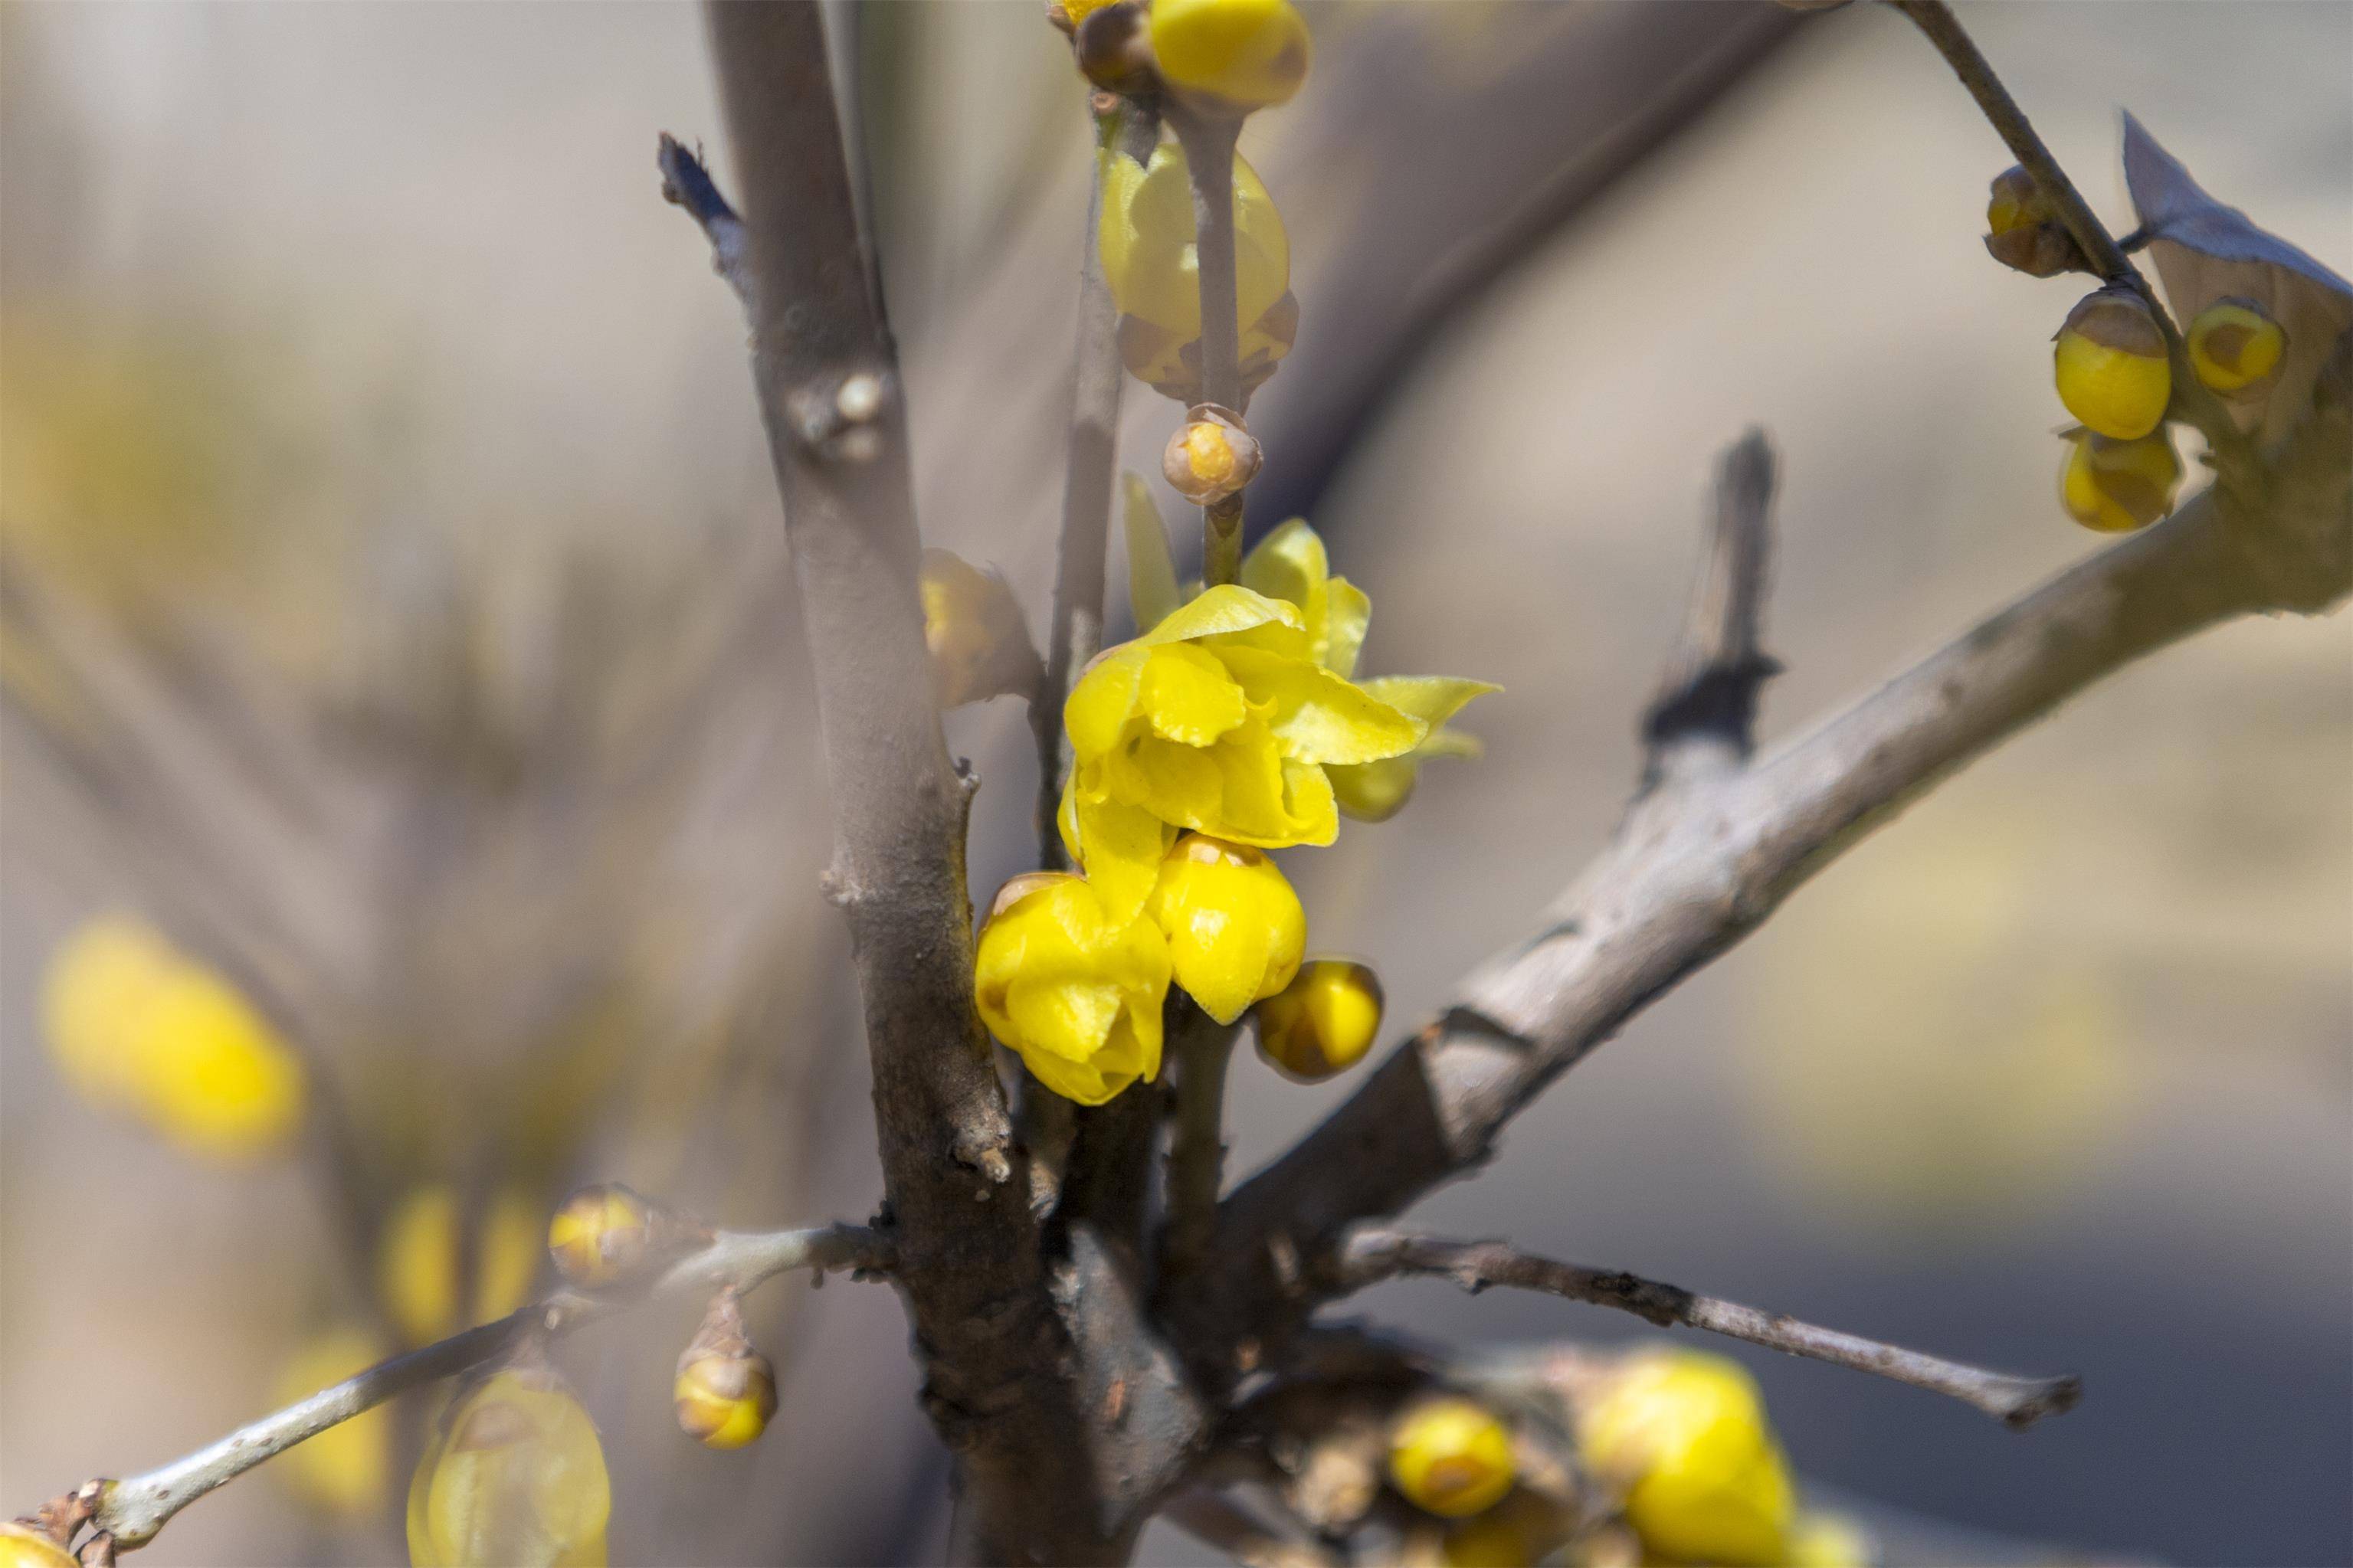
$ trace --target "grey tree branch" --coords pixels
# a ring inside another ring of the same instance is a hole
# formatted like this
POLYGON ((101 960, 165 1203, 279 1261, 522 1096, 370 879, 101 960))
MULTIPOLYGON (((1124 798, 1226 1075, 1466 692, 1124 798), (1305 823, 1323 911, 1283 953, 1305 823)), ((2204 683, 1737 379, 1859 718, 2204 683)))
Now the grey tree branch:
POLYGON ((531 1336, 557 1337, 605 1319, 651 1295, 673 1296, 730 1289, 743 1292, 787 1269, 888 1271, 893 1264, 892 1249, 882 1237, 862 1226, 838 1225, 769 1232, 718 1232, 707 1244, 665 1270, 648 1290, 586 1295, 565 1292, 399 1357, 391 1359, 243 1426, 206 1447, 142 1475, 95 1483, 90 1522, 124 1550, 146 1544, 184 1507, 288 1448, 401 1394, 491 1361, 531 1336))
POLYGON ((1990 123, 2057 210, 2060 220, 2105 281, 2133 288, 2148 305, 2168 343, 2175 408, 2204 436, 2221 479, 2233 492, 2252 502, 2261 499, 2262 468, 2251 444, 2216 395, 2198 380, 2180 331, 2163 303, 2063 171, 1945 0, 1885 0, 1915 25, 1948 63, 1990 123))
POLYGON ((1740 940, 1811 875, 1942 778, 2122 665, 2210 626, 2252 613, 2324 612, 2353 590, 2353 521, 2348 511, 2346 344, 2316 408, 2268 476, 2266 509, 2225 516, 2211 489, 2168 520, 2100 552, 1993 616, 1819 729, 1701 793, 1640 799, 1610 842, 1526 938, 1467 978, 1451 1006, 1381 1065, 1335 1113, 1221 1205, 1215 1269, 1191 1284, 1175 1309, 1181 1343, 1206 1377, 1231 1380, 1241 1347, 1277 1341, 1303 1322, 1320 1297, 1296 1261, 1330 1249, 1355 1222, 1396 1214, 1434 1187, 1483 1164, 1504 1123, 1653 999, 1740 940))
POLYGON ((1348 1235, 1326 1267, 1331 1286, 1350 1292, 1387 1280, 1417 1276, 1445 1277, 1472 1293, 1494 1285, 1533 1290, 1633 1313, 1660 1327, 1685 1325, 1782 1352, 1866 1372, 1956 1398, 2018 1429, 2073 1407, 2081 1394, 2080 1380, 2072 1375, 2040 1379, 2002 1373, 1808 1323, 1619 1271, 1603 1271, 1522 1252, 1499 1240, 1457 1241, 1384 1229, 1360 1228, 1348 1235))
POLYGON ((1702 561, 1681 638, 1670 658, 1662 686, 1645 719, 1645 790, 1690 777, 1725 771, 1745 763, 1752 748, 1755 710, 1762 686, 1779 668, 1760 647, 1762 609, 1770 553, 1770 507, 1775 483, 1775 458, 1762 431, 1751 430, 1725 455, 1718 468, 1712 544, 1702 561))
POLYGON ((973 944, 964 859, 967 779, 950 765, 934 706, 916 586, 918 547, 895 353, 865 261, 818 10, 809 4, 712 5, 705 11, 739 182, 753 308, 755 378, 800 588, 835 808, 838 855, 828 884, 849 918, 872 1066, 881 1160, 903 1265, 897 1274, 925 1361, 927 1412, 958 1459, 958 1552, 994 1562, 1124 1560, 1147 1500, 1156 1495, 1203 1421, 1112 1253, 1072 1233, 1060 1258, 1050 1253, 973 998, 973 944), (1107 1429, 1095 1385, 1121 1389, 1125 1426, 1107 1429))

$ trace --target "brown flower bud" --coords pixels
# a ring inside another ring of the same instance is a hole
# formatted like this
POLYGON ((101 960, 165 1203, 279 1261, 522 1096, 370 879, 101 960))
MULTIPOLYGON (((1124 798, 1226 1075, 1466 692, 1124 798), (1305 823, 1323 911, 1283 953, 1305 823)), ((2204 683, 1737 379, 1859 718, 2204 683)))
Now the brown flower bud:
POLYGON ((1205 402, 1190 407, 1186 424, 1172 437, 1164 453, 1163 474, 1178 492, 1196 504, 1207 506, 1231 496, 1246 487, 1262 465, 1262 451, 1236 412, 1205 402))
POLYGON ((1084 6, 1062 0, 1067 9, 1077 14, 1073 35, 1075 56, 1081 71, 1098 88, 1131 95, 1146 95, 1159 90, 1158 73, 1151 47, 1145 6, 1131 0, 1084 6))

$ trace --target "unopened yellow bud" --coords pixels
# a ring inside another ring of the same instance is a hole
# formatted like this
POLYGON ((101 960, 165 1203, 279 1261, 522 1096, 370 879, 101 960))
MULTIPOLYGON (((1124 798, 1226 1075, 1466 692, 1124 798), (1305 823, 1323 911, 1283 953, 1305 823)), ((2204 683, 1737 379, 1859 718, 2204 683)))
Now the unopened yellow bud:
POLYGON ((982 572, 949 551, 928 548, 923 552, 919 584, 936 701, 944 709, 1035 689, 1039 662, 1019 608, 1003 577, 993 572, 982 572))
POLYGON ((2085 429, 2073 433, 2062 476, 2061 493, 2063 507, 2077 522, 2100 532, 2126 532, 2146 526, 2170 513, 2182 470, 2170 439, 2162 427, 2135 441, 2116 441, 2085 429))
POLYGON ((1625 1517, 1652 1552, 1680 1559, 1734 1565, 1785 1563, 1795 1509, 1793 1490, 1754 1382, 1737 1364, 1721 1357, 1688 1352, 1645 1352, 1628 1359, 1579 1410, 1578 1444, 1592 1471, 1622 1489, 1625 1517))
POLYGON ((1242 489, 1255 477, 1263 460, 1260 446, 1235 413, 1215 405, 1199 403, 1188 411, 1187 421, 1171 438, 1164 452, 1163 472, 1173 488, 1197 505, 1208 506, 1242 489))
POLYGON ((76 1558, 59 1546, 49 1534, 33 1525, 16 1521, 0 1521, 0 1568, 80 1568, 76 1558))
POLYGON ((2055 216, 2053 208, 2038 184, 2022 166, 2013 165, 1991 181, 1987 217, 1990 234, 1998 236, 2049 220, 2055 216))
POLYGON ((610 1481, 594 1423, 558 1377, 543 1367, 516 1367, 499 1372, 460 1392, 434 1428, 421 1458, 407 1498, 407 1538, 413 1568, 490 1568, 523 1563, 602 1568, 607 1561, 606 1531, 610 1511, 610 1481))
POLYGON ((2225 297, 2199 314, 2186 333, 2189 355, 2200 381, 2217 393, 2236 394, 2263 382, 2276 371, 2287 345, 2284 329, 2258 302, 2242 297, 2225 297))
POLYGON ((1304 81, 1312 57, 1312 40, 1305 22, 1290 0, 1152 0, 1150 37, 1163 79, 1180 89, 1205 95, 1245 110, 1286 102, 1304 81))
POLYGON ((1233 1024, 1253 1002, 1282 990, 1297 972, 1304 943, 1305 918, 1300 900, 1281 872, 1260 849, 1188 832, 1170 849, 1145 910, 1151 920, 1166 935, 1175 980, 1219 1024, 1233 1024))
POLYGON ((2102 435, 2126 441, 2147 435, 2161 422, 2170 396, 2170 374, 2164 338, 2147 302, 2130 288, 2111 286, 2088 296, 2074 308, 2056 339, 2054 363, 2057 388, 2063 403, 2082 423, 2102 435))
POLYGON ((1409 1500, 1430 1513, 1451 1519, 1466 1518, 1490 1509, 1512 1489, 1515 1472, 1511 1436, 1500 1421, 1484 1407, 1466 1398, 1445 1396, 1422 1400, 1403 1411, 1392 1430, 1389 1460, 1390 1479, 1409 1500))
POLYGON ((1168 942, 1141 912, 1118 920, 1086 879, 1065 873, 1032 873, 1013 879, 1001 889, 976 942, 975 984, 977 1007, 992 1036, 1021 1056, 1031 1073, 1050 1090, 1081 1104, 1102 1105, 1139 1079, 1156 1077, 1162 1049, 1162 1009, 1171 973, 1168 942))
POLYGON ((675 1409, 681 1428, 710 1448, 725 1450, 744 1447, 763 1434, 777 1405, 774 1364, 744 1337, 741 1309, 732 1290, 715 1298, 701 1330, 679 1359, 674 1384, 675 1409))
POLYGON ((1989 252, 2006 266, 2040 279, 2067 270, 2091 270, 2079 247, 2032 177, 2022 167, 2013 166, 1992 181, 1988 209, 1989 232, 1984 240, 1989 252))
MULTIPOLYGON (((443 1338, 459 1328, 460 1207, 458 1193, 447 1184, 430 1184, 412 1190, 393 1211, 378 1244, 377 1277, 385 1305, 396 1326, 414 1344, 443 1338)), ((507 1316, 525 1303, 538 1266, 542 1231, 536 1208, 517 1190, 498 1193, 484 1213, 474 1242, 472 1323, 507 1316)))
POLYGON ((643 1268, 652 1248, 655 1211, 646 1199, 620 1184, 603 1184, 576 1191, 556 1212, 549 1225, 548 1246, 559 1272, 571 1283, 593 1289, 629 1279, 643 1268))
POLYGON ((1378 976, 1367 965, 1343 958, 1321 958, 1303 963, 1287 987, 1260 1002, 1255 1010, 1257 1042, 1261 1056, 1285 1075, 1304 1082, 1321 1081, 1348 1068, 1363 1058, 1377 1037, 1385 1002, 1378 976))
MULTIPOLYGON (((370 1518, 383 1507, 391 1481, 393 1432, 390 1408, 381 1405, 322 1431, 291 1449, 269 1468, 308 1501, 329 1513, 349 1518, 370 1518)), ((372 1332, 348 1326, 327 1331, 304 1342, 282 1369, 275 1391, 280 1404, 291 1404, 355 1374, 384 1359, 390 1352, 372 1332)))

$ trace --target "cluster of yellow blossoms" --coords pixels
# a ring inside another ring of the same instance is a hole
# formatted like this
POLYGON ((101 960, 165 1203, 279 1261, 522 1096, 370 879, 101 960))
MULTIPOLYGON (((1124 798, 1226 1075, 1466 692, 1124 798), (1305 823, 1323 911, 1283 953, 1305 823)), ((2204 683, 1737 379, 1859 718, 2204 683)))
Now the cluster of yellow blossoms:
MULTIPOLYGON (((2100 532, 2126 532, 2154 523, 2172 510, 2182 468, 2164 424, 2174 399, 2172 362, 2164 330, 2147 299, 2130 284, 2111 283, 2073 306, 2053 342, 2054 380, 2062 403, 2079 423, 2063 434, 2069 446, 2060 477, 2062 506, 2075 521, 2100 532)), ((2278 374, 2288 345, 2284 329, 2259 301, 2233 294, 2201 301, 2184 337, 2185 355, 2199 382, 2237 410, 2260 400, 2278 374)), ((1988 211, 1987 248, 2004 264, 2034 276, 2093 269, 2061 222, 2053 205, 2024 169, 2014 167, 1994 179, 1988 211)))
MULTIPOLYGON (((1172 980, 1218 1022, 1230 1025, 1256 1002, 1284 998, 1261 1047, 1298 1076, 1318 1076, 1360 1058, 1378 1020, 1378 993, 1361 966, 1321 960, 1302 978, 1306 919, 1296 894, 1263 850, 1333 842, 1342 813, 1379 819, 1404 804, 1421 758, 1470 749, 1439 726, 1489 684, 1449 678, 1353 679, 1371 606, 1360 588, 1331 574, 1322 540, 1297 520, 1272 533, 1244 561, 1240 583, 1214 586, 1180 604, 1155 602, 1176 580, 1165 559, 1137 570, 1139 637, 1101 653, 1073 687, 1064 711, 1074 760, 1059 812, 1062 840, 1080 873, 1030 873, 1002 889, 979 938, 976 990, 984 1020, 1050 1089, 1082 1104, 1099 1104, 1158 1071, 1163 1003, 1172 980)), ((1131 549, 1166 546, 1156 521, 1130 531, 1131 549)))
MULTIPOLYGON (((1575 1442, 1581 1466, 1615 1502, 1618 1515, 1640 1543, 1643 1561, 1809 1568, 1852 1568, 1871 1561, 1872 1546, 1853 1525, 1834 1515, 1803 1511, 1754 1382, 1735 1362, 1710 1354, 1660 1349, 1639 1351, 1593 1375, 1575 1411, 1575 1442)), ((1451 1568, 1492 1568, 1537 1562, 1562 1547, 1580 1527, 1577 1512, 1538 1494, 1508 1421, 1475 1398, 1439 1393, 1410 1402, 1395 1415, 1388 1433, 1388 1479, 1404 1500, 1445 1523, 1439 1553, 1451 1568)))
POLYGON ((86 923, 61 946, 48 964, 42 1000, 44 1035, 56 1065, 69 1084, 90 1104, 135 1116, 183 1152, 227 1163, 244 1163, 284 1149, 301 1126, 306 1101, 306 1074, 293 1049, 236 987, 211 967, 178 950, 164 934, 136 916, 105 915, 86 923))

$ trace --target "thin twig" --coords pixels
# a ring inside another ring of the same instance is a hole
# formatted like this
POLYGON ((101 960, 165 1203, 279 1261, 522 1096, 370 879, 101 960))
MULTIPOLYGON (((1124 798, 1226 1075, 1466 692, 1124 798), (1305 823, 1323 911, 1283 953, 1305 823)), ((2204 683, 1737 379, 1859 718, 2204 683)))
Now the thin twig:
POLYGON ((558 1337, 625 1310, 649 1296, 674 1296, 727 1289, 744 1291, 786 1269, 888 1271, 893 1263, 890 1243, 864 1226, 839 1225, 758 1233, 719 1232, 704 1246, 670 1268, 647 1289, 585 1295, 565 1291, 504 1317, 385 1362, 241 1427, 213 1444, 146 1473, 101 1484, 92 1522, 125 1549, 145 1544, 179 1510, 282 1451, 405 1392, 491 1362, 530 1336, 558 1337))
POLYGON ((1915 24, 1942 55, 1990 123, 2054 207, 2063 226, 2105 281, 2132 288, 2147 304, 2168 346, 2174 408, 2203 435, 2221 480, 2238 498, 2251 505, 2260 503, 2263 471, 2253 446, 2217 395, 2198 379, 2180 332, 2162 300, 2093 212, 1945 0, 1885 0, 1915 24))
MULTIPOLYGON (((1233 167, 1240 121, 1184 110, 1169 117, 1187 157, 1193 197, 1201 330, 1200 346, 1202 401, 1238 412, 1243 408, 1239 349, 1240 322, 1235 250, 1233 167)), ((1239 491, 1204 509, 1204 583, 1211 586, 1239 580, 1244 500, 1239 491)))
POLYGON ((1760 647, 1760 627, 1771 544, 1770 508, 1775 484, 1775 456, 1762 431, 1752 430, 1725 453, 1718 467, 1711 546, 1701 563, 1683 633, 1668 664, 1665 679, 1644 722, 1647 754, 1643 788, 1653 788, 1673 777, 1739 766, 1752 750, 1754 718, 1760 689, 1780 668, 1760 647))
POLYGON ((1660 1327, 1683 1326, 1717 1333, 1787 1353, 1841 1365, 1954 1397, 2018 1429, 2073 1407, 2081 1394, 2080 1380, 2073 1375, 2040 1379, 2002 1373, 1863 1338, 1621 1272, 1599 1270, 1525 1253, 1498 1240, 1459 1241, 1365 1227, 1347 1236, 1332 1268, 1333 1281, 1348 1292, 1392 1279, 1440 1276, 1474 1293, 1494 1285, 1533 1290, 1632 1313, 1660 1327))
POLYGON ((1173 1280, 1198 1271, 1206 1260, 1214 1237, 1226 1149, 1221 1127, 1226 1079, 1238 1026, 1222 1025, 1187 1004, 1176 1039, 1176 1103, 1168 1157, 1167 1219, 1164 1247, 1164 1273, 1173 1280))
MULTIPOLYGON (((1075 367, 1057 565, 1047 649, 1040 683, 1029 711, 1037 746, 1039 778, 1035 816, 1041 867, 1050 870, 1066 869, 1069 862, 1055 822, 1065 766, 1062 710, 1073 673, 1093 656, 1101 642, 1110 510, 1115 476, 1118 420, 1124 374, 1117 341, 1117 310, 1105 279, 1097 238, 1102 209, 1102 181, 1091 174, 1077 312, 1075 367)), ((1114 143, 1130 111, 1113 96, 1097 93, 1092 109, 1099 151, 1114 143)))

